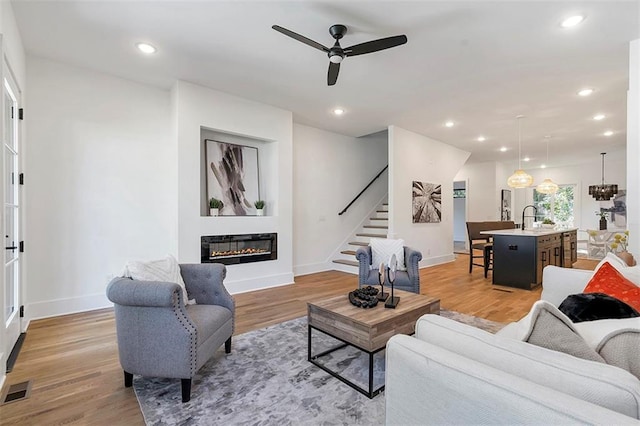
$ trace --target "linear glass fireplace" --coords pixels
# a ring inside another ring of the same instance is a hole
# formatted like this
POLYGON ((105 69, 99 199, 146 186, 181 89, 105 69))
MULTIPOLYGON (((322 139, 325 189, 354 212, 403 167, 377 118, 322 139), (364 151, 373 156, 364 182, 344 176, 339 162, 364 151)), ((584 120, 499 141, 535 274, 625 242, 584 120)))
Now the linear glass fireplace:
POLYGON ((222 235, 201 237, 201 263, 221 263, 227 265, 273 260, 277 259, 277 233, 264 233, 258 234, 222 235))

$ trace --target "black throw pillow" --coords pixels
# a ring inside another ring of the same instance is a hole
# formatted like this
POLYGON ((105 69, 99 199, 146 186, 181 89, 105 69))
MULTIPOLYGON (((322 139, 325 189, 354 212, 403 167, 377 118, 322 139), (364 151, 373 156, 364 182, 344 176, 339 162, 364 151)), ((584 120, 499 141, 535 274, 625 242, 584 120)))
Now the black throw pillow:
POLYGON ((630 306, 620 300, 603 293, 582 293, 568 296, 560 305, 558 309, 562 312, 574 323, 604 319, 617 319, 639 317, 640 313, 630 306))

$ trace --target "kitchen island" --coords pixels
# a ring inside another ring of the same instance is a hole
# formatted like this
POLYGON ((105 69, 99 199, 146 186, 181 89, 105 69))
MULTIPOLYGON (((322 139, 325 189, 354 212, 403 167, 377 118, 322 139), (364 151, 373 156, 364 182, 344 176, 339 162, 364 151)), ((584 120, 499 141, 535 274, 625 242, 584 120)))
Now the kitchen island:
POLYGON ((492 284, 525 289, 532 289, 542 283, 542 272, 545 266, 552 265, 570 268, 577 260, 577 228, 561 229, 563 230, 534 228, 530 230, 513 229, 485 231, 480 233, 492 236, 493 240, 493 265, 492 284))

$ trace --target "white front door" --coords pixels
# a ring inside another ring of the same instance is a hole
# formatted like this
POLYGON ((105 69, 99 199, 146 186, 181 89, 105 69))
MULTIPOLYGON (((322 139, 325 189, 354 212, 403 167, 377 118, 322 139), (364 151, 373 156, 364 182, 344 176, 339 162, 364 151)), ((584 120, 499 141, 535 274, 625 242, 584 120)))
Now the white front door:
POLYGON ((20 297, 20 282, 19 249, 19 195, 18 191, 19 137, 18 115, 19 91, 5 62, 3 73, 3 131, 4 176, 4 219, 5 251, 4 262, 4 303, 3 318, 5 326, 5 345, 4 350, 7 358, 20 334, 20 319, 19 315, 20 297))

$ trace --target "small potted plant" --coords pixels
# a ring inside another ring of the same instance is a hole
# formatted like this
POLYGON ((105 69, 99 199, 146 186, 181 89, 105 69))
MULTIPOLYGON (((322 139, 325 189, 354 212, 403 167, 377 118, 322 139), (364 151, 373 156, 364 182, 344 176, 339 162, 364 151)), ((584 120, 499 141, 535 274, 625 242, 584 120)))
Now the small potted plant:
POLYGON ((542 228, 547 229, 553 229, 555 226, 556 225, 554 221, 549 218, 545 218, 542 222, 542 228))
POLYGON ((607 230, 607 220, 609 213, 609 211, 603 210, 602 209, 599 211, 595 211, 596 215, 600 217, 599 224, 599 229, 602 230, 607 230))
POLYGON ((254 205, 256 209, 256 215, 258 216, 262 216, 264 215, 264 211, 265 203, 263 200, 259 200, 255 202, 254 205))
POLYGON ((209 201, 210 209, 210 215, 213 216, 219 216, 219 211, 223 208, 224 204, 221 200, 215 198, 211 198, 209 201))

